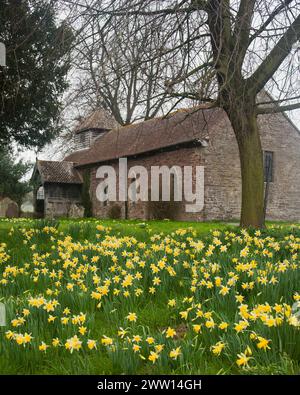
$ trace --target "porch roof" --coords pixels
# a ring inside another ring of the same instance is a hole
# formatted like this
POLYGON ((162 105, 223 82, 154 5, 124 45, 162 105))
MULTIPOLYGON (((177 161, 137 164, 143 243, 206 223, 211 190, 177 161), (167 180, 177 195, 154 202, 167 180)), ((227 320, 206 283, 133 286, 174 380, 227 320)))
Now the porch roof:
POLYGON ((40 176, 42 184, 47 183, 73 184, 82 184, 83 182, 82 178, 79 172, 74 166, 74 162, 62 161, 51 161, 37 160, 34 172, 32 178, 38 172, 40 176))

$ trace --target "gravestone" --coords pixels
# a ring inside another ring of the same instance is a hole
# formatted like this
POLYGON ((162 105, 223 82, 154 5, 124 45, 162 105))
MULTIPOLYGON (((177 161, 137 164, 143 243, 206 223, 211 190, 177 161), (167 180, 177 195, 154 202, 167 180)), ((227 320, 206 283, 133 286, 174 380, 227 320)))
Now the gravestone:
POLYGON ((0 198, 0 217, 7 217, 7 213, 10 217, 10 218, 14 216, 18 217, 19 215, 19 209, 17 203, 15 202, 11 199, 7 197, 3 197, 5 198, 0 198))
POLYGON ((84 207, 82 205, 73 203, 74 204, 71 204, 68 212, 68 216, 71 218, 83 218, 84 214, 84 207))
POLYGON ((8 218, 12 218, 19 217, 19 208, 17 204, 18 203, 13 202, 9 204, 7 209, 6 212, 6 217, 8 218))

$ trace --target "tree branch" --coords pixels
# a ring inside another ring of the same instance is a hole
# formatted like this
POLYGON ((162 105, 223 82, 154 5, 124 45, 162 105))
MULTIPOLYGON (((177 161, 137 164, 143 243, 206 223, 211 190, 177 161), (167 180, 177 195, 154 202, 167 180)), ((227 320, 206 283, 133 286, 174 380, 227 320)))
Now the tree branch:
POLYGON ((234 58, 237 57, 239 65, 240 68, 242 64, 249 45, 249 39, 252 19, 254 14, 254 7, 257 0, 241 0, 239 9, 237 14, 236 19, 233 35, 236 41, 235 43, 234 58))
POLYGON ((214 99, 207 97, 202 97, 197 94, 198 93, 190 92, 179 92, 177 93, 171 93, 170 95, 171 97, 186 98, 199 101, 205 102, 211 106, 215 107, 218 106, 218 101, 214 99))
POLYGON ((257 114, 269 114, 282 112, 295 110, 300 108, 300 101, 299 103, 289 104, 291 105, 280 106, 268 107, 258 108, 257 110, 257 114))
MULTIPOLYGON (((135 10, 131 10, 132 6, 134 7, 134 5, 130 5, 126 8, 124 8, 117 10, 100 10, 95 7, 93 7, 70 0, 61 0, 68 4, 76 5, 83 8, 91 10, 98 15, 126 16, 150 16, 161 15, 180 14, 200 10, 205 10, 206 4, 206 0, 196 0, 192 1, 191 5, 183 8, 180 8, 182 4, 181 3, 171 8, 165 8, 156 10, 148 11, 144 11, 140 9, 135 10)), ((185 4, 185 1, 181 2, 185 4)))
POLYGON ((170 88, 179 83, 186 80, 186 79, 205 68, 212 66, 213 66, 213 62, 209 62, 202 64, 184 75, 168 82, 165 84, 167 88, 170 88))
POLYGON ((264 105, 274 104, 281 103, 285 101, 289 101, 293 100, 300 99, 300 95, 292 97, 291 97, 278 100, 267 101, 263 102, 259 102, 258 101, 257 106, 264 105))
POLYGON ((255 93, 259 92, 273 75, 291 51, 293 44, 299 40, 300 36, 300 14, 290 26, 282 37, 250 78, 248 78, 246 82, 249 89, 255 93))
POLYGON ((274 19, 280 12, 290 4, 293 0, 286 0, 281 4, 271 13, 267 19, 261 26, 250 38, 249 44, 250 43, 256 39, 266 28, 274 19))

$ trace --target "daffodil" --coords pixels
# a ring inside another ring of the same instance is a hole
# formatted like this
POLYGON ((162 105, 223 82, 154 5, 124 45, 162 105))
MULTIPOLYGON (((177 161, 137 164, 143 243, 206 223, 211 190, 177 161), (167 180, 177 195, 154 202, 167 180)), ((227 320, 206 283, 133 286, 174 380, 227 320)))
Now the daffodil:
POLYGON ((228 323, 223 321, 223 323, 222 321, 219 325, 219 327, 221 330, 225 330, 226 331, 229 325, 228 323))
POLYGON ((126 318, 131 322, 135 322, 137 321, 137 317, 136 313, 132 313, 130 312, 127 316, 126 318))
POLYGON ((106 346, 109 346, 113 344, 113 339, 104 335, 102 339, 101 338, 101 343, 106 346))
POLYGON ((159 354, 153 351, 151 351, 149 356, 148 357, 149 361, 150 361, 154 364, 159 357, 159 354))
POLYGON ((168 328, 166 331, 166 338, 173 338, 176 334, 176 332, 173 328, 169 327, 168 328))
POLYGON ((75 336, 71 337, 73 338, 68 339, 66 343, 65 344, 65 348, 71 352, 72 354, 74 350, 79 351, 81 349, 82 345, 82 341, 80 341, 76 334, 75 336))
POLYGON ((97 348, 97 344, 96 340, 94 340, 88 339, 87 344, 87 345, 90 350, 95 349, 97 348))
POLYGON ((82 335, 85 335, 86 331, 87 333, 87 328, 83 326, 80 326, 78 330, 80 331, 78 332, 82 335))
POLYGON ((141 348, 142 347, 137 344, 134 344, 132 347, 132 348, 134 352, 139 352, 141 348))
POLYGON ((168 306, 171 307, 175 307, 176 305, 176 300, 174 299, 170 299, 168 302, 168 306))
POLYGON ((198 334, 199 333, 201 332, 202 325, 200 324, 194 324, 193 327, 194 332, 198 334))
POLYGON ((176 349, 172 349, 169 354, 170 358, 171 358, 175 360, 177 360, 178 356, 182 355, 181 354, 181 347, 177 347, 176 349))
POLYGON ((260 336, 257 337, 258 341, 257 346, 259 349, 263 349, 265 351, 268 349, 270 349, 269 344, 270 340, 268 340, 260 336))
POLYGON ((164 347, 164 344, 158 344, 156 345, 155 346, 155 351, 159 353, 163 351, 164 347))
POLYGON ((224 348, 225 348, 225 343, 221 341, 220 341, 215 344, 216 345, 211 346, 211 350, 214 355, 219 356, 224 348))
POLYGON ((47 348, 49 347, 46 343, 42 342, 39 346, 39 350, 45 352, 46 352, 47 348))
POLYGON ((251 358, 252 357, 248 357, 245 353, 241 353, 236 356, 238 356, 238 360, 237 358, 236 362, 239 367, 248 367, 249 365, 248 366, 249 361, 251 358))
POLYGON ((60 340, 57 338, 53 338, 52 341, 52 346, 56 348, 57 347, 60 345, 60 340))
POLYGON ((124 337, 127 333, 127 331, 125 329, 121 328, 118 330, 118 336, 120 336, 121 338, 125 338, 124 337))

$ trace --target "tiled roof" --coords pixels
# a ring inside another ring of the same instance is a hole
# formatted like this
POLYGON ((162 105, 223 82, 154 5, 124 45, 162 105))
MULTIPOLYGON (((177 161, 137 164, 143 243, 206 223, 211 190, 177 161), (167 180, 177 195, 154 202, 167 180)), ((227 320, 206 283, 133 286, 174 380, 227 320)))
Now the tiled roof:
POLYGON ((74 163, 65 161, 50 161, 38 160, 36 165, 42 181, 43 183, 47 182, 52 183, 59 183, 78 184, 82 184, 82 179, 79 172, 74 168, 74 163))
POLYGON ((71 155, 72 161, 77 162, 78 166, 108 161, 122 157, 132 156, 186 143, 207 138, 209 135, 209 131, 224 113, 221 109, 215 108, 210 109, 198 107, 188 109, 180 110, 165 117, 157 118, 131 125, 117 128, 96 139, 90 149, 78 152, 74 159, 71 155))
POLYGON ((82 156, 88 149, 89 148, 85 148, 71 153, 66 156, 63 160, 68 162, 79 163, 82 156))

